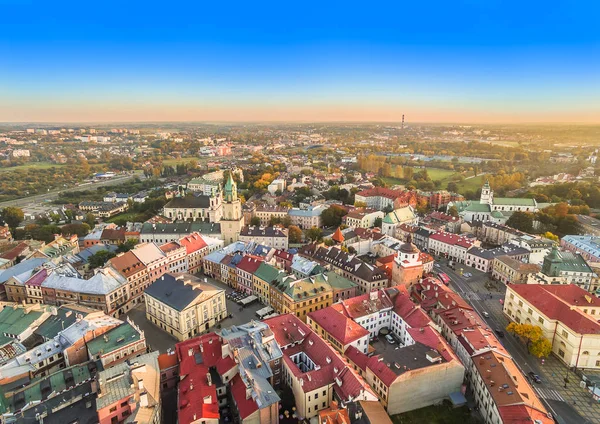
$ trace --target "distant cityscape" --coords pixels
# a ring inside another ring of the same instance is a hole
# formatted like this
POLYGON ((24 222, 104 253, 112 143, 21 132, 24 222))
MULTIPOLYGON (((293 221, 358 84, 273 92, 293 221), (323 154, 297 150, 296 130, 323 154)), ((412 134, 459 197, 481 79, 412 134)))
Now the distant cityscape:
POLYGON ((406 123, 395 125, 354 124, 196 125, 159 129, 151 125, 119 127, 4 126, 0 135, 2 162, 0 248, 0 402, 1 422, 170 423, 409 423, 425 411, 453 422, 496 423, 598 422, 600 391, 600 234, 597 150, 590 142, 558 143, 543 129, 528 127, 512 130, 490 126, 441 126, 406 123))

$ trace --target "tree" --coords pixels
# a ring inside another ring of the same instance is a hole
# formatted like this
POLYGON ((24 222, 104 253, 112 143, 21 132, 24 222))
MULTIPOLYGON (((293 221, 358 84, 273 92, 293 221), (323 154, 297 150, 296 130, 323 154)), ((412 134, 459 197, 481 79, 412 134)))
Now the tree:
POLYGON ((559 237, 551 232, 548 231, 544 233, 543 232, 542 237, 543 237, 551 240, 557 242, 559 241, 559 237))
POLYGON ((341 225, 342 221, 342 217, 346 215, 347 211, 343 208, 338 205, 331 205, 328 209, 324 210, 321 214, 321 219, 324 227, 337 227, 341 225))
POLYGON ((456 206, 452 206, 448 209, 448 213, 450 216, 457 217, 459 216, 458 210, 457 210, 456 206))
POLYGON ((544 357, 549 355, 552 349, 552 343, 545 338, 544 339, 543 333, 541 328, 535 325, 525 323, 523 324, 513 322, 508 325, 506 330, 520 337, 526 344, 530 353, 538 357, 544 357))
POLYGON ((545 357, 549 356, 552 351, 552 344, 546 337, 532 343, 529 348, 529 352, 533 355, 539 358, 545 357))
POLYGON ((131 239, 128 240, 118 246, 117 252, 121 253, 130 251, 137 243, 135 240, 131 239))
POLYGON ((50 213, 50 219, 55 223, 59 223, 61 219, 61 216, 57 213, 50 213))
POLYGON ((511 227, 524 232, 531 232, 533 229, 533 215, 527 212, 515 211, 510 217, 505 224, 511 227))
POLYGON ((365 202, 358 201, 354 203, 354 206, 357 208, 365 208, 367 207, 367 203, 365 202))
POLYGON ((87 213, 84 220, 90 227, 90 229, 93 229, 95 226, 96 218, 94 214, 92 213, 87 213))
POLYGON ((322 238, 323 233, 321 229, 317 227, 313 227, 311 228, 306 230, 305 233, 306 238, 314 242, 317 241, 321 240, 322 238))
POLYGON ((291 217, 289 215, 285 215, 281 220, 281 225, 282 225, 286 228, 290 227, 292 223, 291 217))
POLYGON ((458 186, 456 182, 452 182, 452 181, 447 184, 447 190, 454 193, 458 192, 458 186))
POLYGON ((88 262, 90 269, 94 269, 103 266, 110 259, 116 256, 114 252, 110 252, 107 250, 101 250, 89 257, 88 262))
POLYGON ((253 216, 250 221, 250 225, 255 226, 260 226, 260 218, 257 216, 253 216))
POLYGON ((352 254, 356 254, 357 253, 356 249, 352 246, 348 246, 348 253, 352 254))
POLYGON ((383 227, 382 226, 382 223, 383 219, 381 217, 377 217, 374 221, 374 227, 379 228, 383 227))
POLYGON ((288 239, 289 243, 301 243, 302 241, 302 231, 299 227, 294 225, 290 225, 288 229, 288 239))
POLYGON ((10 206, 3 209, 1 214, 2 218, 9 227, 13 230, 24 220, 24 214, 21 208, 15 207, 10 207, 10 206))

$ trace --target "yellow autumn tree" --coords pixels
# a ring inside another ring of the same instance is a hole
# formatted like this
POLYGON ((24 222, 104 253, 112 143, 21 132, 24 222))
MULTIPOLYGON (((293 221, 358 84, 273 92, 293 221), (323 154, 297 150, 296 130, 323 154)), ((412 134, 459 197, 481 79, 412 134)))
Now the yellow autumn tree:
POLYGON ((520 337, 526 344, 530 353, 537 357, 545 357, 549 355, 552 349, 551 343, 543 335, 542 329, 536 325, 528 324, 521 324, 513 322, 506 327, 506 330, 520 337))

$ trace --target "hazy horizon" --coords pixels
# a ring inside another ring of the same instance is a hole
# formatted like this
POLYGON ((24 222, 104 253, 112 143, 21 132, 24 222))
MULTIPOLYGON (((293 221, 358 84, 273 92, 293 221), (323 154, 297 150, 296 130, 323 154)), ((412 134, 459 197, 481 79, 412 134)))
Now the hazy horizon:
POLYGON ((316 122, 398 122, 404 113, 408 122, 495 124, 514 123, 600 123, 600 33, 596 29, 600 4, 588 0, 575 5, 560 1, 550 7, 546 2, 461 1, 450 3, 433 0, 426 4, 412 3, 357 7, 351 3, 306 3, 301 6, 279 4, 191 4, 168 8, 161 3, 104 3, 100 8, 75 2, 48 3, 0 0, 9 19, 0 35, 0 122, 316 122))

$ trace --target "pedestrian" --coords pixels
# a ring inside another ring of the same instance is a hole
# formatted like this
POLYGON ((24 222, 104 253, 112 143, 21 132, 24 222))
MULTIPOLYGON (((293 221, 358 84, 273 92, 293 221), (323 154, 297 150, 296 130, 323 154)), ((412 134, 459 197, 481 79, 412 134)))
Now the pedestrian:
POLYGON ((545 361, 543 358, 541 361, 542 366, 543 364, 544 366, 545 361))

